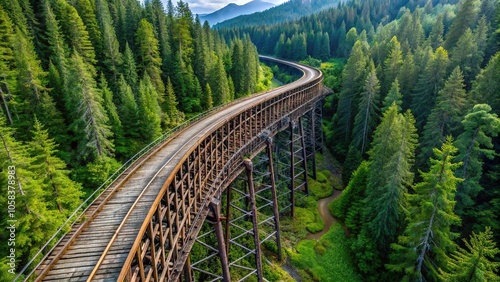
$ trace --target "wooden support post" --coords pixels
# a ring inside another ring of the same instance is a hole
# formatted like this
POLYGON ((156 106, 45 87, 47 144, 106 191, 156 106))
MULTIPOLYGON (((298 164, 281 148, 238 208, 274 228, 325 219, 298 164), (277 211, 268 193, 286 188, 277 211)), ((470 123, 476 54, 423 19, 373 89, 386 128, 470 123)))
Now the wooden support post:
POLYGON ((301 136, 302 156, 302 161, 304 169, 305 190, 305 192, 308 196, 309 195, 308 178, 307 159, 306 145, 305 140, 303 126, 302 121, 302 117, 300 117, 299 120, 299 127, 301 136))
POLYGON ((210 208, 213 214, 213 219, 216 236, 218 244, 219 257, 221 262, 223 277, 224 281, 231 281, 230 276, 228 258, 228 253, 226 247, 226 242, 224 242, 224 235, 220 215, 220 201, 217 199, 212 199, 210 204, 210 208))
POLYGON ((272 147, 272 139, 270 136, 267 140, 267 152, 269 160, 269 168, 271 184, 271 188, 273 200, 273 208, 275 224, 276 238, 277 249, 278 255, 278 260, 281 261, 282 259, 281 242, 280 233, 279 210, 277 199, 277 195, 275 177, 273 160, 272 147))
POLYGON ((183 270, 184 280, 185 282, 189 282, 193 281, 191 265, 190 258, 190 256, 188 255, 185 262, 183 270))
POLYGON ((310 113, 311 118, 310 121, 311 131, 312 135, 308 137, 311 138, 312 162, 312 175, 313 179, 317 180, 317 175, 316 156, 315 158, 316 150, 316 144, 315 146, 316 138, 315 121, 315 117, 314 108, 310 113))
POLYGON ((246 168, 247 178, 248 185, 250 194, 250 199, 252 218, 255 248, 255 254, 257 273, 257 278, 259 282, 263 282, 263 274, 261 254, 260 246, 260 242, 258 230, 258 222, 256 204, 255 197, 255 193, 253 179, 253 162, 249 159, 245 159, 244 162, 246 168))
POLYGON ((226 212, 225 231, 225 236, 226 248, 226 252, 229 253, 229 247, 230 233, 230 229, 231 209, 231 201, 232 185, 229 185, 226 191, 226 212))
POLYGON ((293 121, 290 121, 289 127, 290 129, 290 195, 291 209, 290 214, 292 218, 294 217, 295 197, 295 170, 294 161, 295 163, 294 154, 294 129, 295 125, 293 121))

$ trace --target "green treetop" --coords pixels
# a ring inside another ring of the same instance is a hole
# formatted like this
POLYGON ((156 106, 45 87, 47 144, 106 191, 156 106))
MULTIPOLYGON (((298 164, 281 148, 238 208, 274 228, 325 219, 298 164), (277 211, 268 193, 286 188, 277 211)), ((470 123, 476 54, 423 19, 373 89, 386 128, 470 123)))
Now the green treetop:
POLYGON ((432 110, 424 129, 423 134, 420 153, 418 158, 418 162, 421 166, 425 164, 432 154, 433 149, 441 146, 445 141, 448 135, 456 136, 461 126, 461 121, 464 114, 464 109, 466 105, 466 95, 464 81, 460 67, 456 67, 446 82, 444 87, 438 94, 436 101, 436 105, 432 110))
POLYGON ((463 183, 459 184, 457 195, 457 213, 462 216, 474 203, 472 200, 482 188, 479 183, 482 175, 483 158, 486 157, 492 159, 496 153, 493 149, 492 137, 497 136, 500 131, 500 118, 495 114, 491 112, 491 107, 486 104, 479 104, 474 106, 471 112, 467 114, 462 122, 464 129, 463 133, 457 137, 456 144, 459 150, 458 160, 463 161, 463 167, 457 171, 457 176, 464 179, 463 183))
POLYGON ((145 19, 142 19, 139 24, 136 34, 136 40, 139 51, 140 65, 143 72, 149 76, 151 81, 155 87, 158 92, 162 95, 165 91, 165 87, 163 82, 161 78, 161 68, 162 62, 159 51, 159 43, 157 39, 154 34, 153 26, 145 19))
POLYGON ((450 255, 450 258, 446 266, 447 271, 439 268, 439 277, 441 281, 465 281, 484 282, 489 281, 496 282, 500 281, 500 277, 496 273, 500 267, 500 263, 493 261, 496 255, 500 253, 500 251, 493 240, 493 233, 489 227, 486 227, 486 230, 477 234, 473 232, 468 243, 464 238, 463 240, 467 249, 460 248, 450 255))
POLYGON ((402 94, 400 93, 399 86, 399 82, 397 78, 392 82, 391 87, 388 93, 384 99, 383 104, 382 112, 385 112, 394 102, 396 105, 399 113, 400 112, 402 111, 402 102, 403 104, 402 98, 402 94))
POLYGON ((429 172, 421 172, 422 181, 413 187, 414 194, 405 194, 409 204, 407 216, 407 226, 402 236, 398 237, 398 243, 391 244, 392 251, 391 258, 391 264, 385 265, 389 270, 403 274, 408 281, 437 281, 438 267, 445 267, 447 260, 447 252, 454 251, 456 234, 452 233, 450 229, 452 225, 460 224, 460 219, 454 212, 456 186, 462 179, 455 177, 455 171, 462 165, 453 161, 457 150, 452 144, 452 140, 450 136, 440 149, 434 149, 434 156, 431 160, 431 166, 429 172))
POLYGON ((162 112, 160 107, 158 103, 158 93, 152 82, 146 72, 144 78, 140 82, 139 88, 138 103, 140 125, 140 129, 141 135, 143 139, 146 143, 153 141, 161 135, 161 120, 162 112))
POLYGON ((77 158, 86 162, 91 161, 100 156, 111 156, 114 150, 113 147, 112 133, 108 124, 109 119, 103 107, 103 100, 101 91, 97 87, 96 82, 89 71, 87 65, 75 50, 71 60, 70 73, 68 81, 68 85, 73 85, 68 90, 66 94, 66 109, 69 113, 71 122, 70 129, 74 135, 74 140, 77 144, 78 149, 77 158))
POLYGON ((28 145, 29 152, 33 156, 32 169, 43 188, 43 190, 48 192, 46 200, 51 209, 56 209, 67 217, 78 207, 81 202, 80 197, 84 195, 81 190, 81 185, 73 181, 69 178, 70 171, 66 169, 66 165, 63 160, 59 159, 56 155, 57 151, 55 141, 50 138, 48 132, 36 118, 32 132, 33 136, 28 145))
POLYGON ((368 146, 370 137, 376 126, 379 113, 379 91, 380 87, 378 78, 377 78, 375 69, 373 67, 372 70, 368 75, 365 82, 364 90, 361 94, 358 106, 358 111, 354 122, 353 133, 353 143, 360 149, 361 153, 364 153, 368 146))

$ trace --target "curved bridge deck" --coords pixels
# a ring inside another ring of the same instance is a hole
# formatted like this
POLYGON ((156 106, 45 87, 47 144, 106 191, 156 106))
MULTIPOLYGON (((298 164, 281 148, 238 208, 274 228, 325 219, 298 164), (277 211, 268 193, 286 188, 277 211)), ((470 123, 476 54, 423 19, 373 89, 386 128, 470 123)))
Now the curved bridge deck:
POLYGON ((196 234, 208 212, 208 204, 213 197, 217 197, 234 178, 235 171, 242 171, 242 155, 253 155, 263 148, 262 134, 273 135, 281 126, 284 120, 300 116, 325 94, 321 84, 322 75, 318 70, 293 63, 275 60, 301 70, 304 74, 299 80, 271 91, 245 98, 218 111, 182 130, 140 159, 119 178, 86 212, 87 221, 73 226, 71 232, 67 234, 37 268, 38 281, 110 281, 125 280, 148 281, 177 280, 182 274, 182 270, 196 234))

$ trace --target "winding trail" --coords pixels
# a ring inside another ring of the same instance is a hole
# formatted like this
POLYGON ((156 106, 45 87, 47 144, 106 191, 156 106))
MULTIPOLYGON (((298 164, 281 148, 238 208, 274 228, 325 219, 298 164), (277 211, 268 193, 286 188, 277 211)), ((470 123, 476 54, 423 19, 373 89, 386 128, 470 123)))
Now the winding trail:
POLYGON ((320 199, 318 202, 318 211, 324 222, 325 226, 320 232, 312 234, 308 234, 306 238, 307 239, 311 239, 318 240, 322 237, 321 236, 327 233, 332 225, 336 222, 339 222, 336 218, 332 216, 328 208, 328 204, 335 199, 341 195, 342 191, 336 190, 334 188, 334 191, 332 195, 326 198, 320 199))

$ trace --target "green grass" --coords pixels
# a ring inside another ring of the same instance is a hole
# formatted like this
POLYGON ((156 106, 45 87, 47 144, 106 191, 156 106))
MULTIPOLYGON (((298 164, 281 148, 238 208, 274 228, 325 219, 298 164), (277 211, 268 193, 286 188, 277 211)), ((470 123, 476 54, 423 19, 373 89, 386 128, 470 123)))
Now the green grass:
POLYGON ((271 263, 271 265, 263 261, 263 267, 264 277, 269 281, 276 281, 291 282, 296 281, 277 264, 275 263, 271 263))
POLYGON ((323 172, 318 172, 317 175, 317 180, 312 179, 314 178, 309 178, 308 181, 309 188, 312 195, 316 200, 330 196, 333 192, 333 187, 330 181, 327 177, 323 172))
POLYGON ((295 208, 295 216, 293 220, 293 224, 296 229, 304 229, 312 233, 316 233, 320 231, 324 228, 324 224, 323 220, 319 214, 317 204, 315 198, 309 196, 302 199, 297 202, 297 206, 295 208))
POLYGON ((292 262, 292 265, 298 269, 304 281, 308 281, 312 280, 325 282, 332 281, 347 281, 351 282, 362 281, 355 271, 355 267, 350 256, 348 243, 343 229, 340 224, 336 223, 332 227, 329 232, 322 236, 319 241, 311 240, 304 240, 300 242, 294 250, 288 248, 287 250, 292 262))

